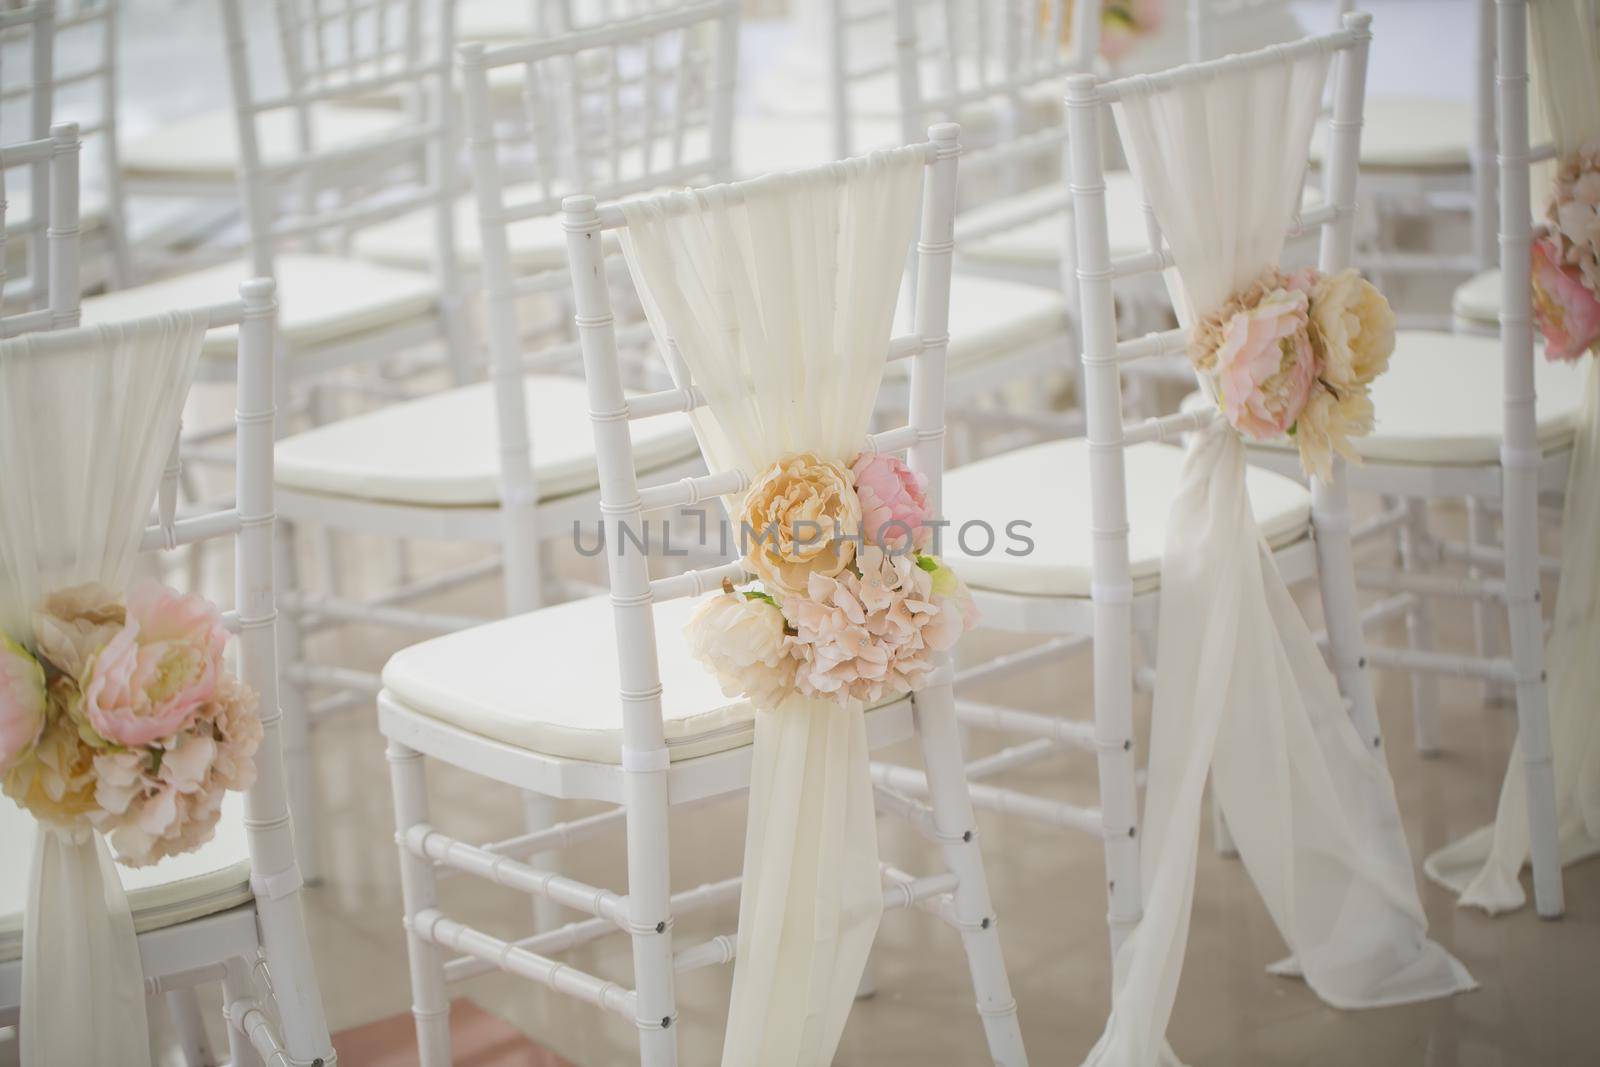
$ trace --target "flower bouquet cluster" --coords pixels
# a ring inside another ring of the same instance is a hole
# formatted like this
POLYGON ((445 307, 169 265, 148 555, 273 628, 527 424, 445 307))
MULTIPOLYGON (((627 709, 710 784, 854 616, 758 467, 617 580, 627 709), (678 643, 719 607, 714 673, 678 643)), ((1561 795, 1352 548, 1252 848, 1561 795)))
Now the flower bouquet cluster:
POLYGON ((1532 244, 1532 285, 1535 316, 1545 340, 1547 359, 1575 360, 1585 352, 1600 353, 1600 142, 1589 142, 1560 165, 1547 215, 1549 233, 1532 244))
POLYGON ((741 509, 741 528, 748 542, 743 563, 758 581, 740 590, 730 584, 698 610, 685 628, 692 653, 715 674, 726 695, 747 697, 757 708, 774 709, 791 693, 830 699, 842 705, 856 699, 869 704, 916 689, 938 660, 977 619, 975 604, 955 573, 929 550, 933 532, 924 479, 893 457, 862 452, 849 465, 799 452, 780 459, 749 491, 741 509))
POLYGON ((124 602, 96 584, 67 588, 45 597, 35 612, 32 650, 0 634, 0 784, 6 794, 45 824, 62 831, 95 830, 104 833, 119 861, 134 868, 198 848, 213 836, 225 790, 245 790, 255 781, 254 754, 262 736, 254 694, 226 670, 222 657, 229 634, 213 604, 148 581, 133 588, 124 602))
MULTIPOLYGON (((1161 28, 1164 19, 1163 0, 1106 0, 1101 4, 1099 54, 1109 60, 1115 60, 1126 54, 1138 40, 1154 33, 1161 28)), ((1068 3, 1063 13, 1060 33, 1062 46, 1070 42, 1075 3, 1068 3)), ((1052 16, 1050 3, 1040 2, 1040 20, 1042 26, 1048 27, 1052 16)))
POLYGON ((1395 344, 1395 316, 1383 295, 1351 269, 1329 276, 1310 269, 1291 274, 1270 268, 1196 325, 1190 338, 1189 355, 1196 368, 1215 383, 1218 404, 1230 424, 1247 437, 1265 441, 1286 434, 1294 438, 1305 471, 1325 478, 1330 475, 1334 450, 1359 463, 1351 438, 1369 433, 1375 419, 1369 392, 1371 382, 1386 369, 1395 344))

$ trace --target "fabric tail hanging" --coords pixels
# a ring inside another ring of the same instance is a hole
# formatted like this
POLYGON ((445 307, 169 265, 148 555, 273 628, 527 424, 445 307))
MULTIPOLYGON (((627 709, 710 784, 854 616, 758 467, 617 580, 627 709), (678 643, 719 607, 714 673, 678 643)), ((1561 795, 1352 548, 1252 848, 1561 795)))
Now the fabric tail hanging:
MULTIPOLYGON (((191 314, 169 313, 122 325, 25 335, 0 345, 0 468, 7 476, 0 488, 0 627, 14 642, 32 641, 34 608, 45 593, 91 581, 119 591, 127 583, 199 355, 206 321, 191 314)), ((150 1061, 142 969, 130 908, 103 838, 87 831, 62 832, 41 825, 34 846, 23 938, 21 1037, 24 1064, 116 1064, 120 1067, 147 1067, 150 1061)))
MULTIPOLYGON (((1342 1009, 1374 1007, 1449 995, 1475 985, 1461 964, 1428 938, 1389 773, 1352 725, 1332 674, 1279 574, 1252 515, 1245 487, 1245 449, 1235 430, 1219 418, 1191 441, 1169 517, 1162 570, 1158 654, 1142 851, 1144 914, 1118 952, 1111 1018, 1087 1062, 1102 1067, 1144 1067, 1173 1061, 1164 1039, 1182 971, 1195 884, 1200 817, 1208 774, 1247 870, 1292 955, 1272 970, 1302 976, 1322 1000, 1342 1009)), ((1131 161, 1173 252, 1177 277, 1168 279, 1185 325, 1191 325, 1277 261, 1302 185, 1312 124, 1320 106, 1328 56, 1314 53, 1123 98, 1115 112, 1131 161)))
MULTIPOLYGON (((815 171, 689 192, 669 199, 625 203, 624 251, 660 347, 679 352, 708 406, 691 416, 711 469, 740 469, 752 480, 782 455, 804 451, 845 463, 863 444, 883 369, 900 279, 914 227, 924 162, 921 148, 883 152, 815 171)), ((863 708, 793 695, 774 710, 758 710, 733 994, 722 1062, 725 1067, 818 1067, 833 1057, 881 915, 882 889, 863 708)))
MULTIPOLYGON (((1553 626, 1546 648, 1550 722, 1561 858, 1565 866, 1600 854, 1600 660, 1594 654, 1600 643, 1600 504, 1600 357, 1585 355, 1589 363, 1583 403, 1578 417, 1562 515, 1562 557, 1553 626)), ((1535 73, 1545 123, 1563 159, 1600 137, 1600 5, 1593 0, 1535 0, 1529 5, 1535 73)), ((1527 901, 1519 875, 1530 854, 1525 767, 1520 740, 1513 745, 1494 822, 1431 854, 1424 863, 1429 878, 1459 894, 1461 904, 1497 913, 1518 909, 1527 901)))

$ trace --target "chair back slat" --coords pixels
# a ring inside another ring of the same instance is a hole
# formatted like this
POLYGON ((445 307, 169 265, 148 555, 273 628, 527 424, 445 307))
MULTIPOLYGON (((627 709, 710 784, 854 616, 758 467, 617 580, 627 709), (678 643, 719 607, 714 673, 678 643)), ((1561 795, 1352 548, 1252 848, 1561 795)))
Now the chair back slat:
POLYGON ((46 138, 0 148, 0 294, 0 338, 39 330, 59 329, 76 325, 80 318, 79 135, 74 123, 61 123, 53 127, 46 138), (45 179, 33 188, 48 190, 46 217, 35 213, 14 224, 7 212, 4 195, 12 169, 26 168, 36 176, 42 167, 45 179), (6 285, 10 243, 18 237, 25 242, 28 277, 20 289, 6 285))

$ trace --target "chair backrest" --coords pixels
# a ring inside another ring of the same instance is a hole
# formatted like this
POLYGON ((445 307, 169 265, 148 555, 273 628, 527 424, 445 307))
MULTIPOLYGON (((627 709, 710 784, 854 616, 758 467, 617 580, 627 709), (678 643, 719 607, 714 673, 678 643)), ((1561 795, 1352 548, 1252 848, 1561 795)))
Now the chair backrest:
POLYGON ((53 330, 77 325, 80 316, 79 251, 79 138, 75 123, 55 124, 47 138, 0 147, 0 303, 0 338, 38 330, 53 330), (42 165, 47 177, 41 188, 47 190, 48 218, 34 212, 14 223, 7 215, 4 192, 9 170, 25 167, 36 174, 42 165), (25 243, 28 275, 19 293, 6 285, 10 249, 18 239, 25 243))
MULTIPOLYGON (((745 491, 749 482, 741 470, 721 470, 663 485, 640 488, 629 428, 631 421, 670 411, 691 412, 706 406, 705 397, 671 342, 663 353, 676 383, 672 390, 630 397, 625 394, 613 323, 611 295, 600 249, 604 233, 628 226, 622 209, 582 194, 565 200, 564 217, 579 333, 599 470, 601 522, 607 553, 620 667, 625 766, 630 752, 648 754, 664 751, 660 677, 651 604, 718 589, 725 579, 741 582, 747 578, 742 562, 651 580, 643 552, 618 550, 625 542, 637 544, 647 515, 745 491)), ((912 359, 910 419, 906 425, 869 435, 867 446, 877 453, 907 451, 909 465, 927 478, 927 493, 933 514, 939 516, 944 434, 944 392, 959 127, 946 123, 929 131, 918 242, 917 298, 914 333, 889 340, 888 359, 912 359)), ((840 166, 833 163, 810 173, 840 166)))
MULTIPOLYGON (((557 213, 576 173, 600 196, 611 199, 646 190, 728 178, 734 85, 737 64, 738 0, 704 0, 671 11, 577 31, 530 43, 490 49, 473 42, 460 50, 480 233, 492 376, 496 393, 502 508, 529 520, 536 503, 524 378, 531 366, 550 367, 577 354, 574 344, 549 345, 525 354, 518 308, 528 296, 565 283, 561 272, 544 270, 517 277, 509 229, 557 213), (490 81, 500 69, 513 71, 525 88, 518 113, 509 117, 496 113, 490 81)), ((536 566, 523 567, 507 554, 508 603, 538 604, 536 566)), ((649 333, 641 324, 629 332, 631 341, 644 342, 649 333)))
MULTIPOLYGON (((40 141, 49 137, 53 116, 53 93, 39 90, 53 82, 55 9, 54 0, 35 0, 29 3, 6 2, 0 5, 0 135, 18 141, 40 141)), ((31 163, 25 181, 10 181, 12 196, 26 196, 29 210, 21 213, 39 220, 48 218, 48 161, 39 158, 31 163)), ((43 296, 43 273, 36 260, 42 251, 31 244, 26 248, 30 257, 29 273, 39 285, 37 295, 43 296)))
POLYGON ((246 0, 221 0, 231 90, 238 121, 242 195, 249 229, 252 270, 261 276, 272 276, 274 256, 295 246, 321 251, 341 250, 357 230, 420 209, 432 209, 436 219, 435 271, 442 280, 456 277, 453 200, 460 191, 456 163, 456 101, 453 89, 454 0, 375 0, 324 5, 320 0, 275 0, 276 50, 265 70, 252 70, 247 58, 246 0), (392 125, 354 141, 336 141, 318 120, 320 110, 331 104, 361 105, 397 95, 402 99, 392 125), (282 158, 265 154, 281 124, 292 129, 295 151, 282 158))
MULTIPOLYGON (((1112 102, 1160 93, 1222 75, 1269 69, 1317 51, 1338 56, 1326 203, 1302 214, 1298 194, 1292 198, 1290 234, 1320 225, 1319 269, 1331 273, 1349 266, 1352 254, 1355 192, 1369 40, 1368 15, 1350 15, 1342 31, 1256 52, 1107 83, 1083 74, 1068 80, 1070 182, 1073 200, 1091 488, 1091 528, 1095 532, 1091 590, 1096 620, 1096 721, 1113 736, 1130 736, 1132 675, 1126 642, 1132 639, 1125 449, 1143 441, 1173 441, 1219 417, 1214 406, 1124 425, 1120 369, 1134 361, 1186 351, 1190 331, 1182 327, 1119 342, 1113 284, 1115 279, 1170 269, 1174 262, 1146 196, 1149 251, 1114 261, 1110 256, 1102 143, 1112 102), (1118 636, 1121 650, 1102 650, 1101 631, 1118 636)), ((1112 881, 1111 924, 1114 950, 1140 915, 1138 842, 1131 837, 1107 841, 1108 878, 1112 881)), ((1134 819, 1137 804, 1128 775, 1125 789, 1108 791, 1104 799, 1108 817, 1134 819)), ((1269 135, 1254 142, 1263 152, 1282 149, 1269 135)), ((1335 493, 1342 493, 1342 469, 1335 464, 1335 493)), ((1252 117, 1243 112, 1237 116, 1242 128, 1252 117)))

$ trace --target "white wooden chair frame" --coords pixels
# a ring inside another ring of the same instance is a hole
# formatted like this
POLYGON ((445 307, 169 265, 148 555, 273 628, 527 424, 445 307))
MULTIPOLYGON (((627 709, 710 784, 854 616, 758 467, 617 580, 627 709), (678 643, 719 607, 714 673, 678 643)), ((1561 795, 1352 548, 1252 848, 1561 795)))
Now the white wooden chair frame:
POLYGON ((36 331, 58 329, 78 325, 80 313, 79 257, 79 161, 81 144, 75 123, 59 123, 51 127, 48 138, 0 147, 0 174, 13 167, 29 167, 37 177, 39 166, 44 168, 48 204, 46 217, 38 214, 14 225, 5 217, 5 201, 0 194, 0 292, 4 292, 7 246, 19 237, 27 241, 30 270, 40 276, 29 279, 27 299, 22 310, 0 313, 0 338, 36 331), (41 294, 44 306, 28 307, 28 303, 37 303, 41 294), (42 295, 37 288, 43 282, 42 295))
MULTIPOLYGON (((169 994, 187 1048, 204 1047, 203 1024, 193 1009, 193 987, 219 981, 223 984, 231 1063, 237 1067, 332 1067, 337 1061, 328 1033, 300 902, 301 877, 296 862, 283 770, 274 633, 273 534, 273 369, 276 302, 271 279, 258 279, 241 284, 239 300, 203 309, 210 328, 239 327, 236 472, 238 483, 237 503, 220 511, 179 519, 176 510, 178 487, 177 440, 158 493, 156 522, 146 529, 142 548, 151 553, 212 539, 232 538, 236 552, 235 607, 223 614, 225 626, 237 636, 239 678, 258 694, 263 737, 256 754, 257 779, 244 800, 254 900, 231 909, 138 936, 147 997, 169 994), (270 1019, 255 985, 262 969, 275 998, 282 1029, 270 1019)), ((0 1023, 13 1021, 20 1001, 21 961, 0 963, 0 1023)))
MULTIPOLYGON (((1093 651, 1094 711, 1090 722, 957 698, 957 715, 964 725, 1021 737, 1022 742, 967 764, 973 802, 982 808, 1104 837, 1112 953, 1142 915, 1137 823, 1138 791, 1132 708, 1133 691, 1153 689, 1154 665, 1134 666, 1134 638, 1152 654, 1161 591, 1136 592, 1130 580, 1124 449, 1141 442, 1174 441, 1217 418, 1214 408, 1124 423, 1121 375, 1130 363, 1184 350, 1189 332, 1180 328, 1119 342, 1113 281, 1171 267, 1173 259, 1152 219, 1150 252, 1112 260, 1107 227, 1103 151, 1111 103, 1170 84, 1201 80, 1222 72, 1281 62, 1280 58, 1319 49, 1342 56, 1335 91, 1335 137, 1329 200, 1293 220, 1293 232, 1321 228, 1320 268, 1332 272, 1349 263, 1361 114, 1365 84, 1369 16, 1353 15, 1343 30, 1259 53, 1186 66, 1148 77, 1106 82, 1087 74, 1069 78, 1067 101, 1072 191, 1076 224, 1076 271, 1081 303, 1094 545, 1090 597, 1036 597, 974 589, 987 627, 1046 637, 1040 644, 957 672, 957 685, 995 681, 1089 644, 1093 651), (1070 748, 1097 755, 1101 806, 1085 807, 976 781, 1056 754, 1070 748)), ((1274 562, 1287 584, 1318 577, 1328 623, 1326 642, 1342 692, 1363 735, 1378 745, 1376 712, 1363 654, 1351 564, 1347 492, 1340 472, 1330 483, 1314 482, 1311 536, 1274 550, 1274 562)), ((903 768, 874 765, 877 781, 914 792, 922 789, 921 776, 903 768)))
MULTIPOLYGON (((608 554, 621 675, 623 762, 616 766, 551 757, 490 740, 409 710, 384 692, 379 698, 381 728, 389 740, 419 1049, 424 1067, 436 1067, 450 1060, 445 981, 500 968, 622 1015, 638 1027, 642 1063, 654 1067, 677 1063, 675 974, 732 961, 736 939, 725 935, 673 952, 673 914, 738 895, 738 877, 675 896, 669 888, 668 809, 748 788, 752 749, 747 746, 700 758, 669 761, 664 741, 652 603, 714 590, 724 578, 745 579, 738 563, 651 581, 641 554, 608 554), (448 837, 429 824, 424 755, 524 789, 621 805, 618 810, 480 848, 448 837), (511 943, 456 922, 439 909, 435 866, 450 867, 583 911, 593 917, 511 943), (629 870, 626 896, 530 866, 521 859, 618 826, 625 827, 629 870), (550 954, 618 930, 631 934, 636 989, 629 989, 550 958, 550 954), (446 963, 444 949, 463 954, 446 963)), ((1025 1063, 961 770, 961 753, 948 682, 943 680, 915 694, 866 712, 869 742, 877 746, 918 733, 934 788, 931 806, 886 793, 883 808, 903 815, 941 849, 948 872, 920 878, 886 867, 885 907, 928 907, 959 930, 967 950, 985 1027, 996 1062, 1025 1063)), ((566 199, 565 220, 591 409, 602 476, 601 513, 609 544, 651 512, 738 490, 746 484, 739 472, 719 472, 689 481, 639 488, 627 423, 652 413, 699 408, 703 398, 682 370, 677 388, 631 399, 623 392, 601 234, 626 226, 621 209, 578 195, 566 199)), ((946 125, 931 129, 920 241, 916 333, 890 341, 890 359, 914 359, 911 423, 871 437, 873 449, 908 452, 912 466, 930 478, 930 499, 937 502, 942 464, 942 395, 959 128, 946 125)))
MULTIPOLYGON (((51 84, 53 76, 55 0, 34 0, 34 2, 0 11, 0 36, 9 44, 17 42, 19 55, 24 43, 28 54, 28 75, 27 80, 4 85, 0 93, 6 99, 23 99, 27 112, 27 135, 22 140, 40 142, 51 137, 53 93, 39 91, 39 86, 51 84)), ((52 190, 49 175, 49 157, 31 159, 29 184, 31 217, 26 226, 12 222, 10 233, 41 232, 49 216, 49 197, 52 190)), ((43 265, 43 246, 30 239, 26 245, 28 290, 20 297, 23 307, 34 307, 47 299, 48 271, 43 265)), ((12 305, 18 301, 15 293, 5 292, 5 304, 12 305)), ((76 190, 78 183, 75 175, 72 187, 76 190)))
MULTIPOLYGON (((279 567, 285 589, 279 617, 280 651, 284 659, 287 757, 292 801, 300 826, 301 866, 313 882, 321 878, 318 802, 309 735, 318 722, 356 706, 368 706, 381 687, 378 674, 306 661, 305 633, 335 625, 376 624, 431 636, 468 627, 488 620, 416 608, 412 602, 500 573, 506 614, 521 614, 548 602, 550 591, 582 594, 591 591, 547 580, 540 556, 547 540, 595 514, 599 489, 541 501, 531 452, 524 375, 581 358, 577 342, 524 349, 518 302, 570 286, 566 270, 516 275, 506 228, 518 221, 559 211, 560 174, 553 168, 542 169, 538 197, 519 203, 508 202, 489 71, 517 65, 575 67, 574 57, 602 47, 612 50, 611 77, 617 76, 616 51, 716 26, 721 54, 716 66, 728 88, 713 92, 708 153, 692 157, 682 152, 682 114, 672 115, 678 151, 668 165, 625 178, 616 170, 591 185, 612 199, 653 188, 726 177, 733 102, 731 76, 736 57, 737 0, 701 0, 670 12, 569 33, 534 42, 487 49, 477 41, 460 47, 481 238, 500 470, 498 502, 489 505, 437 507, 279 488, 278 505, 283 518, 279 567), (365 601, 341 595, 336 587, 310 594, 299 580, 293 523, 394 538, 497 544, 498 556, 449 571, 403 582, 365 601), (305 696, 309 687, 331 693, 313 704, 305 696)), ((546 798, 530 795, 527 814, 531 829, 542 829, 554 820, 546 798)), ((696 458, 661 471, 685 477, 704 469, 696 458)), ((637 345, 649 340, 642 322, 627 332, 637 345)), ((529 98, 530 111, 541 114, 540 101, 529 98)))
MULTIPOLYGON (((1571 444, 1545 452, 1538 443, 1531 304, 1530 259, 1534 232, 1528 209, 1531 164, 1556 157, 1554 145, 1529 147, 1526 0, 1498 0, 1497 90, 1499 114, 1499 236, 1502 294, 1500 335, 1504 362, 1504 403, 1500 461, 1480 466, 1374 462, 1348 469, 1349 485, 1401 500, 1387 524, 1401 527, 1402 568, 1361 568, 1356 575, 1359 586, 1389 595, 1374 608, 1408 616, 1409 648, 1369 645, 1365 654, 1370 665, 1412 671, 1414 733, 1418 750, 1426 755, 1440 750, 1437 683, 1439 677, 1463 677, 1482 681, 1491 695, 1503 686, 1514 693, 1526 771, 1536 911, 1547 919, 1564 911, 1545 673, 1540 574, 1559 574, 1559 560, 1538 555, 1539 497, 1564 493, 1571 456, 1571 444), (1476 646, 1472 655, 1434 651, 1429 606, 1436 599, 1462 600, 1474 606, 1476 646), (1435 537, 1426 526, 1426 501, 1452 498, 1468 500, 1468 539, 1465 543, 1435 537), (1497 654, 1493 637, 1498 611, 1505 610, 1510 632, 1510 655, 1497 654), (1428 573, 1429 566, 1441 562, 1468 564, 1471 572, 1465 577, 1428 573), (1500 512, 1503 545, 1493 545, 1488 528, 1491 510, 1500 512)), ((1281 470, 1285 459, 1255 448, 1251 462, 1281 470)))

